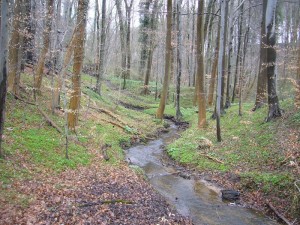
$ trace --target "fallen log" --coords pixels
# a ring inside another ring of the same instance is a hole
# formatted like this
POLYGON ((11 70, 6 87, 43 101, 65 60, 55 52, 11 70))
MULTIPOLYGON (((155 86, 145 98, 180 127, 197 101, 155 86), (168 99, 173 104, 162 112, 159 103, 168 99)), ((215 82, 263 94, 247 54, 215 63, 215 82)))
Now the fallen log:
POLYGON ((201 153, 198 154, 202 156, 203 156, 218 163, 223 164, 224 164, 224 162, 207 154, 201 153))
POLYGON ((38 107, 37 107, 39 111, 50 125, 56 129, 59 133, 63 134, 63 132, 61 128, 53 121, 47 116, 47 114, 38 107))
POLYGON ((134 204, 134 202, 127 200, 119 199, 115 199, 117 200, 106 200, 95 202, 91 202, 79 205, 79 207, 88 207, 97 205, 108 204, 114 204, 118 203, 127 204, 134 204))
POLYGON ((279 218, 288 225, 292 225, 292 223, 287 220, 283 215, 279 213, 273 205, 269 202, 267 202, 267 204, 269 207, 277 216, 279 218))

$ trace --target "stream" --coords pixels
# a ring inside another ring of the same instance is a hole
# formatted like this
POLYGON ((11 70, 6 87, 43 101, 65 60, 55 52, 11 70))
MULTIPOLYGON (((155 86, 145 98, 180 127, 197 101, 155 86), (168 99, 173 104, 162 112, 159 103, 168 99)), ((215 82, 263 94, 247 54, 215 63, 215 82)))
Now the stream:
POLYGON ((143 169, 151 184, 160 194, 166 198, 170 205, 174 206, 179 213, 183 215, 191 218, 194 224, 221 225, 274 225, 278 223, 268 218, 261 213, 254 210, 228 203, 222 201, 220 190, 216 187, 204 181, 192 179, 186 179, 178 175, 179 170, 173 166, 165 165, 162 159, 164 155, 164 152, 162 146, 172 142, 175 139, 179 137, 179 132, 176 126, 172 122, 168 133, 161 134, 159 138, 150 142, 145 145, 140 145, 129 148, 126 152, 126 157, 131 163, 140 167, 143 169))

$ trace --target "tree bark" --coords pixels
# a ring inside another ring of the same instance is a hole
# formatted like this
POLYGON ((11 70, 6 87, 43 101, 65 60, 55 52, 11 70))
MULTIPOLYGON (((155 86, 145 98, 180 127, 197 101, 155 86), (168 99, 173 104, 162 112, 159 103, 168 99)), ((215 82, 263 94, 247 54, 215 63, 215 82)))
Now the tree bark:
POLYGON ((54 0, 48 0, 47 3, 47 9, 46 24, 45 29, 43 33, 43 47, 41 52, 39 58, 35 71, 35 82, 34 86, 35 90, 39 92, 41 88, 43 74, 44 64, 45 66, 46 55, 49 49, 50 45, 50 40, 51 34, 50 34, 52 26, 52 20, 54 8, 53 6, 54 0))
POLYGON ((68 125, 69 129, 74 130, 78 122, 79 111, 80 103, 81 90, 80 83, 81 78, 80 74, 83 62, 84 54, 84 43, 86 28, 87 16, 88 6, 89 0, 79 0, 78 4, 77 19, 75 32, 74 43, 74 57, 73 72, 72 81, 73 89, 71 95, 69 107, 68 118, 68 125))
POLYGON ((18 54, 20 47, 21 49, 20 42, 20 34, 21 22, 20 20, 22 16, 21 13, 21 5, 23 4, 23 0, 17 0, 15 1, 14 12, 14 16, 12 26, 12 31, 11 38, 9 44, 8 65, 8 91, 14 93, 12 94, 16 94, 19 84, 16 79, 17 75, 18 65, 18 58, 19 60, 18 54))
POLYGON ((160 103, 156 113, 156 117, 161 120, 163 117, 164 112, 167 98, 167 94, 169 85, 170 69, 171 57, 172 49, 171 42, 172 22, 172 0, 168 0, 167 3, 167 32, 166 36, 165 63, 165 72, 164 76, 163 87, 160 100, 160 103))
POLYGON ((102 12, 101 31, 101 35, 100 46, 99 65, 99 75, 98 73, 97 81, 96 90, 99 95, 101 95, 101 84, 103 79, 104 73, 105 48, 106 38, 106 30, 105 32, 106 26, 106 0, 102 0, 102 12))
POLYGON ((198 128, 204 128, 206 125, 206 102, 205 87, 205 83, 204 62, 204 29, 203 25, 204 19, 204 0, 198 0, 198 5, 197 26, 197 78, 198 76, 197 83, 196 82, 197 89, 198 113, 198 128))
POLYGON ((212 106, 213 104, 214 95, 216 79, 217 78, 218 66, 219 51, 220 35, 220 24, 218 27, 218 32, 216 40, 215 54, 212 69, 210 82, 208 96, 208 106, 212 106))
POLYGON ((154 40, 156 35, 155 32, 157 28, 157 16, 158 4, 158 0, 154 0, 154 4, 153 9, 150 20, 150 34, 148 38, 149 42, 149 47, 147 59, 147 67, 144 82, 144 89, 143 91, 145 95, 149 93, 149 89, 148 88, 151 72, 153 56, 155 45, 154 40))
POLYGON ((222 75, 223 67, 224 45, 225 25, 225 16, 226 4, 226 0, 222 0, 220 1, 221 7, 221 15, 220 34, 220 38, 219 43, 220 49, 218 57, 218 76, 217 91, 216 110, 216 123, 217 139, 220 143, 222 141, 221 134, 220 118, 221 106, 221 99, 222 95, 221 91, 222 87, 222 75))
POLYGON ((0 157, 3 157, 2 144, 3 130, 4 126, 5 112, 5 103, 7 88, 7 83, 6 85, 7 77, 7 72, 6 68, 7 60, 7 50, 8 28, 8 5, 9 0, 1 0, 0 3, 1 3, 0 32, 0 97, 0 149, 0 157))
POLYGON ((182 0, 178 0, 176 8, 177 8, 177 13, 176 17, 177 21, 177 63, 177 68, 176 87, 176 97, 175 101, 176 115, 176 120, 181 120, 182 114, 180 110, 180 90, 182 71, 182 31, 181 10, 182 0))
POLYGON ((298 66, 297 70, 296 83, 296 88, 295 99, 295 103, 296 107, 300 108, 300 41, 299 39, 297 51, 298 55, 298 66))
POLYGON ((121 0, 116 0, 116 4, 117 12, 119 19, 120 40, 121 46, 121 77, 124 79, 123 84, 123 89, 125 89, 126 85, 126 64, 127 60, 126 53, 126 32, 124 23, 123 18, 123 16, 121 8, 121 0))
POLYGON ((266 21, 265 20, 266 15, 267 1, 269 0, 263 0, 263 11, 261 27, 261 33, 260 54, 260 60, 258 76, 257 85, 256 97, 255 104, 253 110, 254 111, 262 107, 266 101, 267 83, 267 76, 266 71, 267 73, 266 64, 266 32, 265 25, 266 21))
POLYGON ((267 72, 268 96, 268 115, 266 119, 267 122, 272 120, 272 119, 277 117, 281 117, 281 110, 279 106, 279 102, 276 89, 276 76, 275 72, 276 62, 276 51, 275 46, 274 48, 276 42, 275 25, 275 16, 276 10, 277 0, 268 0, 266 11, 266 17, 265 21, 266 21, 265 27, 267 36, 266 39, 267 49, 266 53, 267 55, 266 59, 267 65, 267 69, 266 74, 267 72))

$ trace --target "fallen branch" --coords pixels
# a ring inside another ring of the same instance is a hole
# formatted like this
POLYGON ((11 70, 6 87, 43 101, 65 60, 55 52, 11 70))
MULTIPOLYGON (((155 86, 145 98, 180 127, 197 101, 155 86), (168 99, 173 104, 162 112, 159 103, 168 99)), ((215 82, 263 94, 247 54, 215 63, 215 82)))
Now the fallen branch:
POLYGON ((102 108, 98 108, 91 106, 88 107, 92 109, 93 109, 101 113, 104 113, 117 120, 124 125, 128 125, 127 124, 115 115, 114 116, 113 112, 110 111, 102 108))
POLYGON ((102 121, 106 123, 109 123, 120 128, 124 130, 127 130, 124 128, 126 127, 113 121, 106 120, 104 119, 99 119, 102 121))
POLYGON ((288 225, 292 225, 292 223, 291 223, 281 214, 280 214, 270 202, 267 202, 267 204, 269 207, 278 217, 279 218, 283 221, 288 225))
POLYGON ((37 107, 39 111, 44 117, 46 120, 52 127, 56 128, 56 129, 59 133, 63 133, 63 132, 60 127, 47 116, 47 114, 38 107, 37 107))
POLYGON ((198 153, 202 156, 204 156, 209 159, 221 164, 224 164, 224 162, 207 154, 202 153, 198 153))
POLYGON ((28 104, 32 105, 37 106, 37 104, 33 102, 28 101, 24 99, 19 96, 14 94, 15 93, 11 93, 15 98, 16 99, 21 101, 27 104, 28 104))
POLYGON ((79 207, 88 207, 97 205, 108 204, 122 203, 125 204, 134 204, 134 202, 127 200, 118 199, 116 200, 107 200, 95 202, 91 202, 79 205, 79 207))

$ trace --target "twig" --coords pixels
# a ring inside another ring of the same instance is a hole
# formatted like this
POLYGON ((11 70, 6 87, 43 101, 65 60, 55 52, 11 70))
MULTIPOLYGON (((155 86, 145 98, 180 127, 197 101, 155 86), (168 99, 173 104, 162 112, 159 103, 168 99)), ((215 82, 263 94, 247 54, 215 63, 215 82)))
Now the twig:
POLYGON ((207 154, 202 153, 198 153, 202 156, 208 157, 207 158, 212 160, 221 164, 224 164, 224 162, 207 154))
POLYGON ((267 202, 267 206, 268 205, 270 209, 272 209, 273 212, 283 221, 288 225, 292 225, 292 223, 291 223, 281 214, 280 214, 270 202, 267 202))
POLYGON ((98 205, 107 204, 113 204, 117 203, 130 204, 134 204, 134 202, 127 200, 117 199, 115 200, 107 200, 95 202, 91 202, 79 205, 79 207, 86 207, 98 205))
POLYGON ((55 124, 47 115, 47 114, 38 107, 37 107, 39 111, 44 117, 49 124, 53 127, 56 128, 59 133, 63 133, 64 132, 60 129, 62 128, 57 127, 59 126, 55 124))

